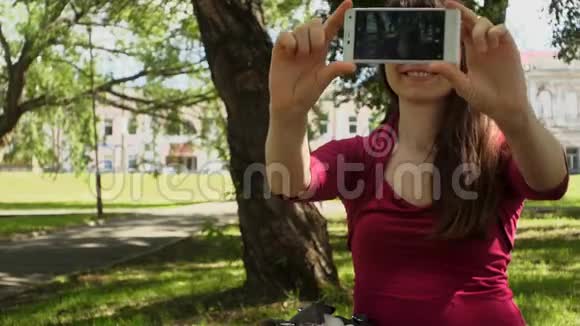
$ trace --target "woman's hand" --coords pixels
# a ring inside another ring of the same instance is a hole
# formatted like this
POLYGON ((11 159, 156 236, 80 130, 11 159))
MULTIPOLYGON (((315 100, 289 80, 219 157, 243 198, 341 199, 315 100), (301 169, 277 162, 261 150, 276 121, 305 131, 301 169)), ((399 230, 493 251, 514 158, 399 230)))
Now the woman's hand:
POLYGON ((354 72, 356 68, 355 63, 337 62, 326 64, 326 59, 330 43, 336 36, 343 24, 345 12, 352 7, 352 0, 345 0, 329 18, 324 25, 321 19, 316 19, 300 26, 293 32, 284 32, 280 34, 273 49, 270 70, 269 82, 270 96, 270 109, 272 118, 281 118, 285 120, 297 118, 302 119, 316 102, 329 84, 338 76, 354 72))
POLYGON ((480 111, 495 120, 504 132, 510 132, 520 129, 534 115, 527 96, 527 88, 519 51, 515 42, 511 35, 504 25, 494 25, 486 18, 477 16, 473 11, 454 1, 446 1, 446 7, 461 10, 463 24, 462 37, 466 52, 466 61, 468 72, 464 73, 455 65, 444 63, 430 63, 430 70, 443 76, 449 80, 459 95, 467 101, 473 109, 480 111))
POLYGON ((450 81, 458 94, 467 100, 473 109, 483 113, 494 119, 505 135, 518 170, 524 178, 526 185, 515 185, 516 190, 524 197, 549 198, 555 199, 562 196, 566 190, 568 173, 561 145, 554 135, 535 119, 534 113, 528 99, 525 78, 519 52, 513 38, 503 25, 494 26, 488 19, 479 17, 472 11, 456 2, 448 0, 445 6, 458 9, 462 12, 463 30, 463 41, 466 47, 467 73, 463 73, 457 66, 443 63, 431 63, 430 70, 435 73, 439 73, 450 81))

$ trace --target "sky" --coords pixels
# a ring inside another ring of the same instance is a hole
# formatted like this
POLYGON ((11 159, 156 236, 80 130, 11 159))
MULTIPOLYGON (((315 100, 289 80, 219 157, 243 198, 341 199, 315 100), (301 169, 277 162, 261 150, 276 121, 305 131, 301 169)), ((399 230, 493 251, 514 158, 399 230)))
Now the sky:
POLYGON ((510 0, 506 20, 506 24, 508 28, 514 36, 518 45, 522 51, 531 50, 540 50, 551 49, 551 36, 552 30, 549 23, 549 16, 547 12, 543 13, 542 11, 548 4, 548 0, 510 0))

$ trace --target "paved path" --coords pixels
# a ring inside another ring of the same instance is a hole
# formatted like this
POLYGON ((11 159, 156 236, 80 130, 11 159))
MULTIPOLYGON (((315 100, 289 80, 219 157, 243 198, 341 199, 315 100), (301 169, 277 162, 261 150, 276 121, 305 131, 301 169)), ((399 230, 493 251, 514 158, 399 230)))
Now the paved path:
POLYGON ((16 241, 0 241, 0 298, 19 292, 27 288, 52 279, 54 276, 79 271, 106 266, 155 249, 189 236, 200 229, 203 224, 209 219, 219 223, 231 223, 237 221, 237 208, 235 203, 208 203, 173 209, 148 211, 156 215, 141 213, 142 218, 113 219, 100 226, 89 226, 77 227, 33 238, 16 241))
MULTIPOLYGON (((143 217, 108 220, 104 225, 77 227, 33 238, 16 241, 0 241, 0 299, 20 292, 28 288, 50 280, 59 275, 107 266, 159 248, 189 236, 200 229, 208 219, 220 223, 237 223, 237 205, 234 201, 222 203, 208 203, 174 208, 135 210, 129 211, 143 217)), ((328 202, 323 205, 323 214, 336 214, 344 209, 339 202, 328 202)), ((27 216, 32 212, 23 212, 27 216)), ((41 212, 47 214, 54 211, 41 212)))

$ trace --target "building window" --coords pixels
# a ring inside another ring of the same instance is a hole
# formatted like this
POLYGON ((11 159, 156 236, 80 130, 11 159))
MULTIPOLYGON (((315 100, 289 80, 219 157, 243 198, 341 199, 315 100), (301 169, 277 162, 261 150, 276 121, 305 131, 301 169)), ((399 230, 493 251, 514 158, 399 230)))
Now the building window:
POLYGON ((104 132, 105 136, 111 136, 113 133, 113 120, 111 119, 105 119, 104 124, 104 132))
POLYGON ((103 160, 101 166, 101 171, 104 172, 108 172, 113 170, 113 161, 111 160, 103 160))
POLYGON ((580 172, 580 160, 579 149, 577 148, 568 148, 566 152, 567 154, 569 168, 571 172, 580 172))
POLYGON ((179 113, 175 111, 170 111, 168 115, 164 125, 165 133, 167 135, 195 135, 195 129, 190 121, 188 121, 182 117, 179 113))
POLYGON ((349 133, 354 134, 357 132, 357 118, 356 116, 352 116, 350 117, 349 118, 349 133))
POLYGON ((128 122, 128 134, 133 135, 134 135, 137 133, 138 125, 137 116, 135 115, 131 115, 128 122))
POLYGON ((323 135, 327 133, 328 131, 328 121, 325 120, 320 122, 320 134, 323 135))
POLYGON ((137 155, 129 155, 128 160, 128 169, 131 170, 136 170, 138 166, 137 165, 137 155))
POLYGON ((190 171, 197 171, 198 169, 198 164, 197 157, 195 156, 193 156, 189 158, 188 159, 187 165, 189 166, 190 171))
POLYGON ((539 113, 540 118, 554 118, 552 102, 553 101, 552 96, 552 94, 546 89, 544 89, 539 92, 538 98, 539 102, 539 113))
POLYGON ((576 99, 577 107, 577 117, 579 117, 580 119, 580 94, 577 94, 577 101, 576 99))
POLYGON ((167 156, 165 162, 167 167, 176 172, 196 171, 198 167, 197 157, 193 156, 186 157, 176 156, 167 156))
POLYGON ((171 121, 167 121, 165 125, 165 134, 174 136, 177 135, 191 135, 195 134, 195 130, 192 125, 188 122, 171 121))

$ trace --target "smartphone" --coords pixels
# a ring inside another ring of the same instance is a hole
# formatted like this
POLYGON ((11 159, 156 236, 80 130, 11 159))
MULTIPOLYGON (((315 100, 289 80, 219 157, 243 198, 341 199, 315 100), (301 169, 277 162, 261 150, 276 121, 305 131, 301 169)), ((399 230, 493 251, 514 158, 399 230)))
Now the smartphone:
POLYGON ((461 56, 461 15, 459 10, 440 8, 352 8, 346 12, 344 26, 344 61, 373 64, 382 63, 424 63, 436 61, 442 61, 459 64, 461 56))

